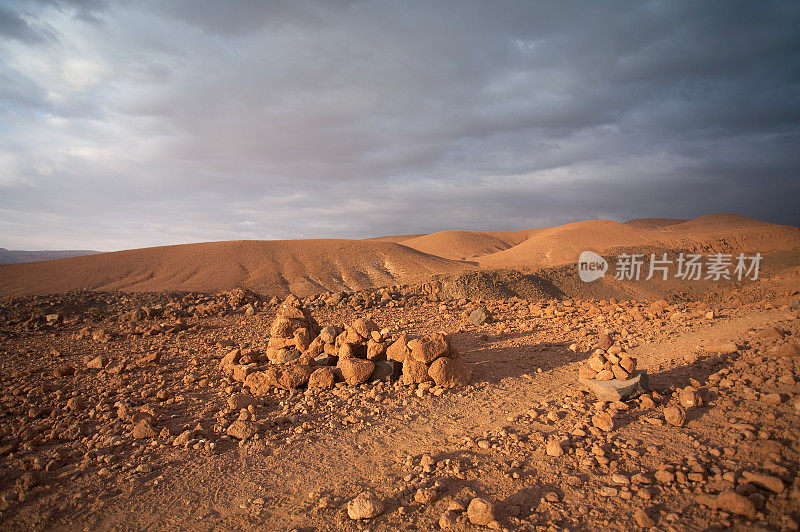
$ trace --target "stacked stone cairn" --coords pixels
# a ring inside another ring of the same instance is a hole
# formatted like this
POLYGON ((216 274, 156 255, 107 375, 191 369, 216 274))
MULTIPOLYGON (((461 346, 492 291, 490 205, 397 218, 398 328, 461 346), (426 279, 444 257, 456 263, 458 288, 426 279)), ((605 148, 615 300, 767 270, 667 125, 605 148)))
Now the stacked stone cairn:
POLYGON ((393 381, 402 380, 403 384, 419 384, 431 381, 436 385, 447 388, 466 385, 471 381, 471 365, 460 357, 450 344, 449 337, 443 333, 434 333, 411 340, 404 333, 393 339, 386 329, 382 330, 370 319, 360 318, 342 327, 329 326, 321 327, 295 297, 290 296, 279 308, 270 330, 270 338, 265 355, 246 349, 233 349, 220 362, 220 370, 233 379, 244 383, 254 395, 263 395, 275 387, 291 390, 300 387, 311 389, 331 389, 339 382, 354 386, 370 381, 393 381))
POLYGON ((632 378, 636 369, 637 361, 622 350, 620 346, 611 344, 611 340, 607 335, 603 335, 597 347, 584 365, 579 367, 578 379, 603 381, 618 380, 623 381, 632 378))

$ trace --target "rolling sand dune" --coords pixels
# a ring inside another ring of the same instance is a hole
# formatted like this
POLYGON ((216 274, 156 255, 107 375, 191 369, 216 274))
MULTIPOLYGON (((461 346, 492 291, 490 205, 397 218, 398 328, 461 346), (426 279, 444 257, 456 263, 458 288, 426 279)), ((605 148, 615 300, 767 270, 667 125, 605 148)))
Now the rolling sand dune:
POLYGON ((435 274, 451 275, 475 268, 461 259, 476 261, 482 269, 537 269, 576 263, 580 251, 591 250, 603 254, 626 248, 685 250, 701 253, 769 252, 800 249, 800 231, 797 227, 777 225, 731 214, 714 214, 679 223, 649 220, 634 224, 599 220, 578 222, 556 227, 529 230, 494 232, 447 231, 404 239, 401 245, 393 241, 404 236, 388 237, 384 239, 346 240, 231 241, 148 248, 64 259, 46 262, 0 266, 0 293, 3 297, 53 293, 79 289, 141 291, 185 290, 208 292, 244 287, 266 294, 284 295, 291 292, 301 296, 327 291, 352 290, 425 281, 435 274))
POLYGON ((5 296, 53 293, 79 289, 138 291, 180 290, 209 292, 244 287, 261 293, 306 295, 327 290, 350 290, 401 283, 421 282, 434 274, 462 272, 466 265, 426 254, 394 243, 358 240, 287 240, 283 241, 231 241, 158 247, 124 251, 38 263, 12 265, 0 267, 0 292, 5 296))

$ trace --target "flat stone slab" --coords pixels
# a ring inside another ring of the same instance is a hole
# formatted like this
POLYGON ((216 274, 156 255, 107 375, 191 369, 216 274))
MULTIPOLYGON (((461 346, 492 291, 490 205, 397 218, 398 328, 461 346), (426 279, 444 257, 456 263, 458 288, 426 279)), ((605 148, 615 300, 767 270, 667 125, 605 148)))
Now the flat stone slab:
POLYGON ((579 382, 596 395, 597 398, 602 401, 627 401, 647 392, 649 388, 648 376, 646 370, 639 370, 634 373, 632 378, 625 380, 620 380, 616 379, 604 381, 600 381, 593 379, 579 379, 579 382))

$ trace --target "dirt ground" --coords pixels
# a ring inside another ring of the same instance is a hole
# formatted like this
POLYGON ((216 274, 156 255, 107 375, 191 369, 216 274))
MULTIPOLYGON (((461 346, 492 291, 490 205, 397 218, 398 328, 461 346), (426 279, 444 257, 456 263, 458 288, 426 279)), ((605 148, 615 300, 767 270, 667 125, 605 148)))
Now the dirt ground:
MULTIPOLYGON (((394 336, 403 331, 413 336, 441 330, 451 333, 451 346, 473 365, 472 385, 456 388, 381 382, 316 391, 276 389, 257 398, 251 412, 259 433, 243 442, 224 434, 240 410, 228 404, 243 391, 242 383, 223 377, 218 361, 234 347, 265 350, 276 305, 262 305, 251 316, 241 312, 187 318, 182 331, 133 335, 121 311, 93 316, 83 310, 75 322, 29 330, 7 317, 1 348, 0 521, 1 529, 110 530, 438 530, 442 524, 458 531, 486 528, 472 524, 464 508, 477 496, 494 506, 489 528, 513 530, 797 530, 800 519, 800 402, 800 357, 793 351, 800 331, 796 310, 765 304, 730 308, 680 304, 658 309, 648 302, 568 301, 434 301, 410 296, 404 305, 357 308, 346 304, 311 309, 319 325, 351 323, 357 317, 368 316, 394 336), (651 394, 625 403, 599 402, 577 383, 577 371, 605 331, 649 373, 651 394), (347 502, 368 489, 382 502, 383 511, 372 519, 350 520, 347 502), (703 404, 687 407, 684 426, 664 422, 664 408, 677 405, 682 390, 697 391, 703 404), (149 416, 157 434, 136 437, 133 412, 149 416), (485 305, 495 321, 475 327, 468 319, 469 311, 485 305), (716 502, 719 494, 732 492, 751 502, 743 509, 716 502), (609 432, 593 427, 593 415, 606 411, 614 421, 609 432), (78 337, 85 328, 110 332, 110 338, 78 337), (108 358, 103 370, 86 364, 102 354, 108 358), (177 436, 197 428, 186 442, 177 436)), ((37 301, 19 302, 17 314, 37 301)))

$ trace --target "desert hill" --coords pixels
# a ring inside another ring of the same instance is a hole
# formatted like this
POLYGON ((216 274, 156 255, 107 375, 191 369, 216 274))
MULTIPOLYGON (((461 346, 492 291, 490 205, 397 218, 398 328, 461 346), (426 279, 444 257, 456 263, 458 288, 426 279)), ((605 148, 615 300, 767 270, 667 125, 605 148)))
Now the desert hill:
POLYGON ((80 289, 138 291, 182 290, 208 292, 244 287, 262 293, 285 295, 290 292, 303 295, 325 291, 353 290, 394 284, 420 282, 434 274, 459 272, 466 268, 464 264, 433 256, 390 242, 355 240, 281 240, 277 241, 233 241, 178 245, 130 250, 38 263, 8 265, 0 268, 0 293, 9 296, 54 293, 80 289))
POLYGON ((578 222, 556 227, 538 230, 521 243, 504 251, 483 256, 477 260, 483 268, 548 267, 574 263, 582 250, 591 250, 604 254, 627 248, 651 248, 665 251, 686 250, 700 253, 723 252, 769 253, 775 251, 800 248, 800 231, 797 227, 772 224, 741 216, 729 214, 712 214, 675 224, 651 224, 651 228, 644 228, 626 223, 599 220, 578 222))
POLYGON ((504 250, 513 246, 491 233, 456 230, 450 230, 426 235, 402 241, 403 246, 410 247, 422 252, 456 260, 469 260, 473 258, 504 250))
MULTIPOLYGON (((208 292, 244 287, 265 294, 284 295, 290 292, 303 296, 326 291, 355 290, 397 284, 424 282, 434 275, 457 275, 476 269, 530 270, 560 267, 575 263, 581 251, 592 250, 605 255, 625 250, 749 253, 760 252, 764 254, 800 250, 800 231, 797 227, 772 224, 733 214, 712 214, 689 220, 642 219, 624 223, 603 220, 583 221, 550 228, 494 232, 446 231, 425 235, 407 235, 361 240, 303 240, 218 242, 158 247, 108 253, 37 263, 0 266, 0 296, 4 297, 62 292, 79 289, 137 291, 186 290, 208 292)), ((793 266, 794 256, 790 254, 789 262, 781 266, 793 266)))

